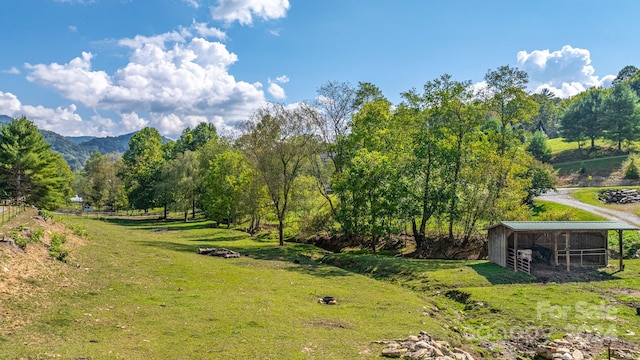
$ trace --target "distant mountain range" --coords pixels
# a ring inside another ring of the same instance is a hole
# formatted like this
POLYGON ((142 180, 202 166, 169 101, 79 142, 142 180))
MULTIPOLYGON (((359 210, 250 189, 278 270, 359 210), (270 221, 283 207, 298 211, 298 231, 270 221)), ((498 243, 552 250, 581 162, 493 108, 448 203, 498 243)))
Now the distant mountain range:
MULTIPOLYGON (((97 152, 102 154, 113 153, 124 153, 128 148, 129 141, 136 132, 114 137, 96 137, 90 136, 70 137, 66 137, 51 131, 45 130, 40 130, 46 141, 51 145, 51 149, 61 154, 67 162, 73 171, 81 169, 91 154, 97 152)), ((0 115, 0 124, 11 122, 12 118, 5 115, 0 115)), ((163 143, 172 140, 163 137, 163 143)))

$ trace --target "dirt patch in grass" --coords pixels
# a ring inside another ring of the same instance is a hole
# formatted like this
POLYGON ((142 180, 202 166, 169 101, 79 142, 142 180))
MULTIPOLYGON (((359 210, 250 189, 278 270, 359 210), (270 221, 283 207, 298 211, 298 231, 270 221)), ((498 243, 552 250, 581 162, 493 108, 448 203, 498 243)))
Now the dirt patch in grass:
POLYGON ((351 327, 347 324, 338 321, 326 320, 320 320, 316 321, 305 322, 306 325, 322 327, 332 329, 350 329, 351 327))
POLYGON ((74 285, 74 272, 78 271, 78 267, 72 264, 73 250, 84 244, 85 240, 75 235, 63 224, 50 219, 46 221, 33 209, 28 209, 13 220, 2 226, 3 233, 7 233, 12 229, 19 227, 28 227, 32 231, 36 229, 43 229, 43 237, 40 241, 27 243, 24 249, 6 242, 0 244, 0 336, 9 335, 19 328, 33 321, 36 314, 51 307, 48 292, 74 285), (71 261, 67 264, 53 259, 49 253, 48 248, 53 234, 65 234, 67 240, 63 247, 71 252, 71 261))

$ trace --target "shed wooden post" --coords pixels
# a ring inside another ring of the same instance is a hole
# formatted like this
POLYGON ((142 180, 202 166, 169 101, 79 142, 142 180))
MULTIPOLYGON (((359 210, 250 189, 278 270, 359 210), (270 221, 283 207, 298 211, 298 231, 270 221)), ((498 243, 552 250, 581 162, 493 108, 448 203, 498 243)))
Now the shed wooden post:
POLYGON ((566 270, 570 272, 570 232, 567 232, 565 235, 565 245, 566 265, 566 270))
POLYGON ((558 266, 558 236, 561 234, 558 232, 554 232, 554 253, 555 262, 555 266, 558 266))
POLYGON ((624 270, 623 257, 623 230, 618 230, 619 250, 619 270, 622 271, 624 270))
POLYGON ((518 240, 518 232, 514 232, 514 271, 516 272, 518 271, 517 266, 517 258, 518 240))

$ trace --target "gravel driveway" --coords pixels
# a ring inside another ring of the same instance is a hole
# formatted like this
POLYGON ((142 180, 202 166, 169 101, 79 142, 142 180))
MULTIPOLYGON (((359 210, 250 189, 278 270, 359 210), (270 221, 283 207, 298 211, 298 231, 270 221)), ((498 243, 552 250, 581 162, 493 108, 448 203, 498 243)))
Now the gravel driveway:
POLYGON ((622 211, 599 207, 583 203, 573 198, 570 194, 571 191, 579 188, 562 188, 555 191, 552 190, 538 197, 538 199, 548 201, 554 202, 580 209, 602 217, 608 220, 620 222, 630 225, 640 227, 640 217, 632 213, 622 211))

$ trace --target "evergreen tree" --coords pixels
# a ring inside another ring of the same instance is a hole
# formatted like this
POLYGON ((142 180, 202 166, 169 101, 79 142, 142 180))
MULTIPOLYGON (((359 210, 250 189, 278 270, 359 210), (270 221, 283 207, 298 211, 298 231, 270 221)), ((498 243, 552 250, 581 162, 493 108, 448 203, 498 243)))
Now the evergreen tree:
POLYGON ((68 165, 60 155, 53 152, 34 124, 23 116, 10 122, 0 130, 0 188, 4 189, 11 197, 21 199, 32 205, 47 209, 54 209, 63 204, 71 195, 71 185, 69 180, 73 177, 68 165))

